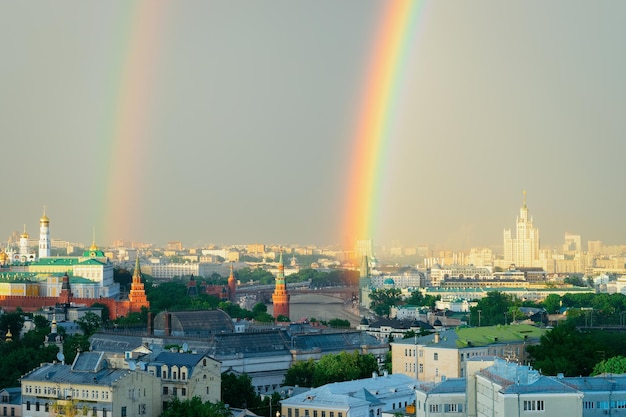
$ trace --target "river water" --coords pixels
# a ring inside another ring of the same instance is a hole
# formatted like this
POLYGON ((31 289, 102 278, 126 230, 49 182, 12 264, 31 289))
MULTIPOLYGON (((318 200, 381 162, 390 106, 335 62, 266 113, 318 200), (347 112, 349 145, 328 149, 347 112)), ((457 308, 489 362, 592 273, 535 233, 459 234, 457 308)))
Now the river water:
MULTIPOLYGON (((358 308, 352 306, 352 304, 345 305, 343 301, 336 298, 324 295, 314 294, 295 294, 290 296, 290 317, 292 321, 298 321, 305 318, 309 319, 314 318, 319 321, 327 321, 336 318, 347 320, 351 323, 351 327, 356 327, 359 323, 361 319, 358 314, 358 308)), ((273 315, 273 304, 267 304, 267 312, 273 315)))

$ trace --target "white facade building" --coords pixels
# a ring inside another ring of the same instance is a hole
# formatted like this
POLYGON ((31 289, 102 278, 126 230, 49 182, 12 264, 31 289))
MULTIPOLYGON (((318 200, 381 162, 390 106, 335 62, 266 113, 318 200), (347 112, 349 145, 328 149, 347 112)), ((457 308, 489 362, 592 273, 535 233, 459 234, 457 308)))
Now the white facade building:
POLYGON ((504 230, 504 264, 513 264, 519 267, 538 267, 542 266, 539 255, 539 249, 540 245, 539 236, 539 229, 534 227, 532 217, 530 217, 526 203, 526 194, 524 191, 524 196, 523 205, 520 209, 520 213, 516 220, 515 237, 512 236, 511 229, 504 230))

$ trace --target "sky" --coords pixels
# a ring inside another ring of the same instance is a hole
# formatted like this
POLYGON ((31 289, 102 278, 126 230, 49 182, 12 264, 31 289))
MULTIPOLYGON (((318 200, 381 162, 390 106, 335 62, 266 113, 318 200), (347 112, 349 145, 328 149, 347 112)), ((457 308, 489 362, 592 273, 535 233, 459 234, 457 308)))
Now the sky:
MULTIPOLYGON (((111 244, 115 239, 162 244, 175 239, 186 245, 262 243, 336 245, 343 240, 350 208, 363 204, 349 200, 355 179, 349 172, 358 152, 358 129, 364 125, 363 106, 388 3, 370 0, 315 1, 259 0, 112 1, 4 2, 0 5, 0 165, 4 184, 0 207, 0 243, 24 228, 34 238, 45 205, 53 239, 111 244)), ((420 2, 393 67, 395 93, 384 109, 387 127, 375 160, 377 191, 369 196, 378 209, 369 217, 371 237, 377 245, 437 244, 453 249, 501 245, 503 229, 513 227, 526 189, 528 209, 541 233, 542 247, 561 245, 566 231, 609 244, 626 243, 626 193, 622 190, 626 172, 626 56, 623 45, 626 34, 626 1, 478 1, 468 2, 420 2)))

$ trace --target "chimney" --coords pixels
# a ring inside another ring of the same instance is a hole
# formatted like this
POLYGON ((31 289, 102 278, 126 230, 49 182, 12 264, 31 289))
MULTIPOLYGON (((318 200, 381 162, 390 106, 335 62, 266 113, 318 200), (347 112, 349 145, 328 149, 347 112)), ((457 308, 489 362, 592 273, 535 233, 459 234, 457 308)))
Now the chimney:
POLYGON ((435 333, 434 336, 434 343, 439 343, 440 339, 440 335, 439 333, 435 333))
POLYGON ((171 313, 167 312, 165 315, 165 326, 164 330, 165 336, 171 336, 171 313))
POLYGON ((148 312, 147 319, 147 332, 149 336, 153 335, 153 316, 152 312, 148 312))

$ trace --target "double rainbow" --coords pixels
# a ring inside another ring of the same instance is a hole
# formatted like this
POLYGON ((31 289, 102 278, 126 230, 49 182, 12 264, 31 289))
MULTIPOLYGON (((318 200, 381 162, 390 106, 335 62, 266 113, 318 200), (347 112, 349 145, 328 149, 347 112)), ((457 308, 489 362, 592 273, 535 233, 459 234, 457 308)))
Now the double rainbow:
POLYGON ((422 0, 393 0, 385 2, 381 24, 376 36, 362 101, 362 107, 358 115, 357 126, 352 145, 353 157, 349 177, 346 208, 344 215, 344 249, 354 249, 357 240, 373 239, 374 227, 378 217, 381 182, 388 161, 386 153, 391 137, 391 132, 397 98, 401 89, 410 49, 413 42, 418 19, 422 15, 423 4, 422 0))
POLYGON ((157 1, 141 0, 124 4, 119 11, 117 46, 112 49, 114 55, 110 57, 111 67, 107 69, 110 76, 111 94, 104 123, 106 127, 102 133, 101 161, 108 165, 100 167, 102 172, 107 172, 100 180, 105 182, 97 190, 106 190, 101 196, 97 224, 107 227, 98 234, 103 241, 114 239, 129 239, 140 234, 142 214, 145 208, 141 206, 142 199, 136 197, 144 185, 145 157, 149 144, 150 133, 147 128, 151 125, 150 117, 154 114, 152 94, 155 90, 155 70, 160 40, 162 39, 162 28, 167 12, 164 1, 157 1))

